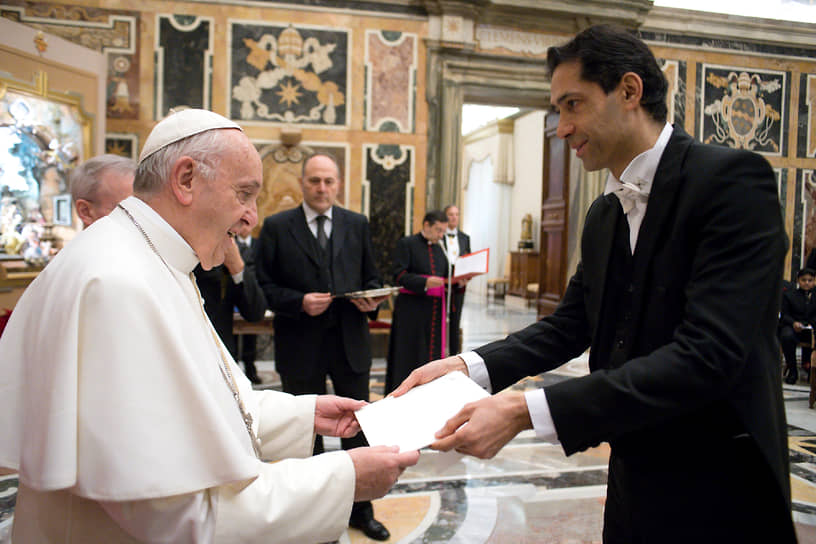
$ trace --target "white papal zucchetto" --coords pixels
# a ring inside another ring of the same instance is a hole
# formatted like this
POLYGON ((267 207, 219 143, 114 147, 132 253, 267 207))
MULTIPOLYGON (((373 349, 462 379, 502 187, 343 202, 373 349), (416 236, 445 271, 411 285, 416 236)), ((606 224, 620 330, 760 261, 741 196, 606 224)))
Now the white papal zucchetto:
POLYGON ((175 142, 208 130, 232 128, 242 130, 238 124, 216 113, 207 110, 197 109, 186 109, 171 114, 160 121, 153 129, 146 140, 139 158, 140 163, 157 151, 175 142))

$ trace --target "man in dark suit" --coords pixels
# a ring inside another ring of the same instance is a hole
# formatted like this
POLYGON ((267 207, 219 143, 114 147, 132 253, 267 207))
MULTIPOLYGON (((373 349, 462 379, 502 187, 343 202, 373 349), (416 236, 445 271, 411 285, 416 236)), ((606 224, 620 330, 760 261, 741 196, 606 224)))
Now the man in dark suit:
POLYGON ((533 428, 540 437, 559 441, 567 455, 608 441, 611 447, 603 531, 605 543, 796 542, 791 515, 787 438, 776 332, 786 240, 773 170, 763 158, 751 152, 701 144, 666 122, 666 80, 649 48, 629 32, 599 25, 584 30, 566 45, 548 49, 552 105, 561 111, 557 135, 567 141, 587 170, 610 169, 606 191, 590 207, 581 240, 581 260, 555 313, 501 341, 418 368, 395 393, 459 368, 496 393, 522 377, 553 369, 589 349, 590 374, 524 393, 506 392, 468 405, 438 432, 434 448, 491 457, 522 429, 533 428))
MULTIPOLYGON (((448 220, 446 233, 442 240, 450 263, 454 263, 457 257, 471 253, 470 237, 458 228, 460 216, 458 207, 454 205, 448 205, 443 210, 448 220)), ((456 353, 461 350, 460 323, 467 280, 461 280, 455 284, 451 297, 451 306, 449 314, 449 353, 456 353)))
MULTIPOLYGON (((809 268, 802 268, 797 275, 797 288, 783 291, 780 319, 779 337, 786 363, 786 374, 785 381, 789 384, 796 384, 798 377, 798 372, 795 351, 797 346, 801 341, 808 344, 812 343, 814 330, 816 323, 816 297, 813 293, 815 271, 809 268)), ((801 355, 803 368, 810 369, 810 359, 812 348, 803 345, 801 355)))
POLYGON ((222 341, 236 361, 243 359, 246 377, 254 384, 262 383, 255 366, 255 336, 244 337, 240 353, 238 339, 233 333, 233 320, 235 307, 246 321, 254 322, 262 319, 267 305, 266 300, 256 277, 255 269, 254 248, 251 244, 251 226, 243 225, 243 231, 238 233, 239 238, 227 251, 224 264, 205 271, 199 263, 194 270, 197 284, 203 300, 206 313, 222 341))
MULTIPOLYGON (((331 156, 316 153, 304 161, 301 181, 303 205, 273 215, 265 219, 258 241, 258 276, 270 309, 274 311, 275 347, 275 363, 285 392, 296 394, 321 394, 326 392, 326 377, 330 375, 336 395, 368 401, 371 353, 367 314, 375 315, 377 306, 384 298, 348 299, 333 295, 380 287, 381 280, 376 267, 366 217, 334 205, 341 180, 338 164, 331 156)), ((354 503, 349 524, 377 540, 387 540, 389 531, 373 517, 371 502, 354 503)), ((361 434, 342 441, 343 449, 349 449, 366 445, 365 437, 361 434)), ((322 437, 317 436, 315 454, 323 452, 322 437)))

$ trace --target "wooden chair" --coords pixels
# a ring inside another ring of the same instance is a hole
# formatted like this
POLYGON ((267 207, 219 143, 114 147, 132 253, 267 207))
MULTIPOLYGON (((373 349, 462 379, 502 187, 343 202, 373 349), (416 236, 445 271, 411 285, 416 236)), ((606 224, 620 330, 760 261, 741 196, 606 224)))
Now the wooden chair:
POLYGON ((812 409, 814 408, 814 402, 816 402, 816 365, 815 367, 816 359, 816 351, 811 351, 811 366, 809 372, 809 384, 810 388, 809 397, 809 408, 812 409))
POLYGON ((526 294, 527 306, 532 307, 536 306, 538 298, 539 290, 539 283, 531 283, 526 285, 526 294))
POLYGON ((503 276, 501 277, 491 278, 487 279, 486 290, 487 298, 489 302, 491 292, 492 290, 494 298, 501 298, 503 299, 506 294, 510 281, 511 258, 510 253, 507 253, 504 265, 503 276))
MULTIPOLYGON (((810 367, 808 371, 809 379, 809 409, 813 409, 816 402, 816 335, 814 329, 810 329, 810 342, 800 342, 799 347, 807 347, 811 349, 810 360, 810 367)), ((803 371, 804 369, 804 361, 802 361, 803 371)))

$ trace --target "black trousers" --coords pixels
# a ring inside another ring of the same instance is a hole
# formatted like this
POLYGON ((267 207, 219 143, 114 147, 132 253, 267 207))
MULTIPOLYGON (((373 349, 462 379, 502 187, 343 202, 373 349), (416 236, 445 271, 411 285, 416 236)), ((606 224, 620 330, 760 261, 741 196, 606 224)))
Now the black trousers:
MULTIPOLYGON (((320 351, 322 358, 318 365, 308 377, 294 377, 281 374, 282 387, 285 392, 297 395, 304 394, 326 394, 326 376, 330 377, 335 395, 368 401, 370 369, 363 373, 355 373, 346 359, 340 327, 335 326, 327 329, 322 339, 320 351)), ((365 519, 373 515, 373 508, 370 501, 354 503, 351 514, 351 520, 365 519)), ((346 450, 369 445, 361 431, 354 437, 341 439, 342 449, 346 450)), ((314 455, 325 452, 322 436, 318 435, 315 440, 314 455)))
MULTIPOLYGON (((796 362, 795 351, 797 346, 800 342, 811 343, 811 330, 803 330, 798 333, 790 326, 782 326, 779 331, 779 338, 787 368, 795 373, 797 367, 796 362)), ((803 345, 802 350, 802 364, 804 368, 809 368, 810 364, 811 348, 803 345)))
POLYGON ((724 438, 717 443, 700 444, 695 448, 682 448, 683 452, 657 451, 624 457, 611 452, 603 533, 603 544, 707 544, 748 543, 787 544, 796 542, 791 516, 778 485, 752 438, 744 434, 736 438, 724 438))
POLYGON ((257 335, 251 334, 245 334, 243 335, 235 335, 234 338, 238 351, 238 356, 235 357, 236 361, 240 360, 244 362, 245 370, 248 375, 251 373, 257 374, 255 364, 257 353, 257 335))

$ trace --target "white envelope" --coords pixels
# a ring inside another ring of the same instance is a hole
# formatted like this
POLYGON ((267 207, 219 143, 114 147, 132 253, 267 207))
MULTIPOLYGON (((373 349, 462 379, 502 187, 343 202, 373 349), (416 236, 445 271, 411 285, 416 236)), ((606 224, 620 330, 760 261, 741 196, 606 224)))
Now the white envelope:
POLYGON ((418 450, 436 441, 435 433, 466 404, 490 396, 487 392, 461 372, 456 371, 417 387, 400 397, 388 397, 359 409, 355 414, 370 445, 400 446, 400 451, 418 450))

